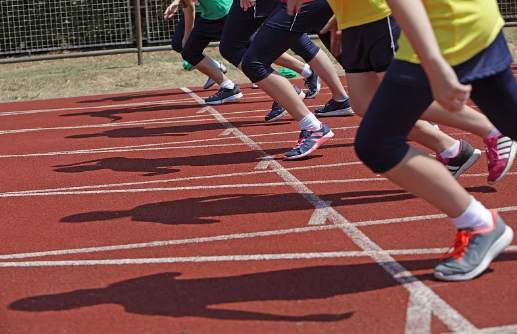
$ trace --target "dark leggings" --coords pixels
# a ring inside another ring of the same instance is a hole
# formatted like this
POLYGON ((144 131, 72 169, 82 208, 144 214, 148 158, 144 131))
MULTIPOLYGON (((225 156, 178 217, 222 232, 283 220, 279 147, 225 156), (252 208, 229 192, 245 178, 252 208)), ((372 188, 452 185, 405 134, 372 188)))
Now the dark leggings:
POLYGON ((185 21, 184 16, 181 16, 180 20, 179 21, 175 26, 174 31, 171 38, 171 45, 173 50, 179 53, 181 53, 183 50, 182 42, 184 34, 185 26, 185 21))
MULTIPOLYGON (((220 52, 223 57, 235 66, 238 67, 243 60, 245 54, 250 46, 253 35, 253 45, 256 36, 255 34, 276 6, 275 0, 259 0, 258 5, 262 3, 266 7, 259 8, 257 13, 253 8, 243 12, 239 0, 234 0, 226 21, 219 47, 220 52)), ((310 40, 307 34, 303 34, 303 36, 297 39, 295 43, 289 43, 282 41, 280 45, 271 42, 264 48, 257 52, 264 53, 277 53, 275 49, 280 46, 284 51, 274 58, 271 63, 279 57, 284 52, 290 48, 306 62, 310 62, 320 49, 310 40), (284 49, 285 44, 291 45, 284 49)))
MULTIPOLYGON (((358 156, 374 173, 384 173, 390 170, 403 160, 409 149, 409 145, 406 141, 408 135, 416 122, 431 104, 433 99, 430 87, 421 81, 417 83, 413 80, 405 80, 403 75, 390 75, 398 61, 393 62, 373 99, 362 121, 357 133, 355 144, 355 149, 358 156)), ((469 82, 472 86, 471 98, 479 106, 481 110, 503 134, 517 140, 517 82, 510 67, 503 71, 485 78, 469 82)), ((425 75, 422 70, 421 75, 425 75)))

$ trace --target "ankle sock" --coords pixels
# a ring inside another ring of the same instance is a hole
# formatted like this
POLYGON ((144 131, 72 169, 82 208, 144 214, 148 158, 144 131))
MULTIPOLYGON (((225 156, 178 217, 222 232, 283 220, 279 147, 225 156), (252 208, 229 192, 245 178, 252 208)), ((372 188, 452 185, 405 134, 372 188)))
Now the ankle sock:
POLYGON ((306 79, 310 77, 313 73, 313 72, 309 65, 305 63, 301 73, 300 74, 306 79))
POLYGON ((445 150, 438 154, 442 157, 442 158, 447 159, 455 157, 459 154, 461 145, 459 140, 456 140, 454 144, 445 150))
POLYGON ((302 120, 299 121, 300 128, 303 130, 316 131, 320 129, 322 124, 316 117, 314 114, 310 113, 309 114, 305 116, 302 120))
POLYGON ((498 137, 502 134, 501 133, 498 129, 494 127, 489 133, 486 138, 489 138, 498 137))
POLYGON ((233 82, 234 81, 228 80, 224 80, 226 81, 223 81, 220 85, 221 88, 228 89, 234 89, 235 85, 233 82))
POLYGON ((470 229, 477 230, 482 229, 489 228, 493 226, 493 220, 492 213, 487 209, 482 204, 472 197, 469 205, 467 208, 459 217, 453 218, 453 222, 455 226, 459 229, 470 229))

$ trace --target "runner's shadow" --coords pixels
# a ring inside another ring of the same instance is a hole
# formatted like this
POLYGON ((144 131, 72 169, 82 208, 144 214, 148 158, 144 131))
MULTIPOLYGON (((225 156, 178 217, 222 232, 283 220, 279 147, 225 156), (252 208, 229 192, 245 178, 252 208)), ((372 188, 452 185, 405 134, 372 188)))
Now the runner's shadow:
POLYGON ((150 91, 152 92, 136 93, 126 94, 118 96, 111 96, 103 98, 94 99, 86 100, 79 101, 79 103, 96 103, 110 101, 126 101, 136 99, 142 99, 154 97, 172 97, 178 95, 185 95, 186 99, 189 96, 185 92, 181 91, 174 92, 168 91, 154 92, 150 91))
POLYGON ((227 306, 233 303, 320 300, 350 294, 386 288, 396 284, 387 276, 378 265, 368 264, 343 266, 320 266, 245 274, 245 275, 196 279, 181 279, 181 274, 176 272, 161 273, 118 282, 102 288, 78 290, 56 294, 35 296, 16 301, 9 305, 9 309, 30 312, 61 311, 99 305, 114 304, 122 306, 126 312, 147 315, 157 315, 175 317, 195 317, 232 320, 293 321, 333 322, 349 319, 354 315, 353 311, 330 313, 319 313, 309 314, 303 310, 293 310, 289 315, 274 313, 274 305, 270 307, 271 313, 262 311, 250 311, 249 305, 242 309, 239 305, 227 306), (224 307, 218 308, 222 303, 224 307))
MULTIPOLYGON (((138 172, 145 176, 163 175, 173 173, 179 170, 173 167, 184 166, 202 166, 231 165, 247 163, 257 163, 261 161, 258 153, 254 151, 245 151, 241 152, 236 152, 213 154, 166 158, 147 159, 143 158, 114 157, 91 160, 68 164, 54 165, 54 171, 64 173, 77 173, 102 170, 110 170, 120 172, 138 172)), ((275 155, 285 153, 288 149, 283 148, 267 150, 268 154, 275 155)), ((338 144, 334 145, 325 145, 321 150, 334 147, 343 147, 350 144, 338 144)))
MULTIPOLYGON (((83 134, 71 135, 64 138, 77 139, 98 137, 119 138, 155 137, 160 136, 182 136, 190 134, 194 132, 217 130, 224 131, 220 123, 203 123, 199 124, 184 125, 161 127, 137 127, 123 128, 108 130, 98 133, 83 134)), ((261 126, 265 123, 261 121, 243 121, 232 123, 236 126, 241 127, 261 126)), ((290 124, 287 122, 276 122, 275 126, 290 124)))
MULTIPOLYGON (((177 104, 172 102, 167 104, 132 107, 110 108, 98 111, 85 111, 74 113, 61 114, 60 117, 88 116, 98 118, 105 118, 111 120, 112 122, 122 120, 123 116, 118 115, 124 115, 136 113, 153 112, 158 112, 162 111, 172 113, 176 110, 183 109, 191 109, 195 110, 205 107, 194 102, 177 104)), ((240 101, 239 104, 257 103, 261 101, 240 101)))
MULTIPOLYGON (((316 266, 255 273, 236 276, 216 277, 189 279, 181 279, 181 273, 169 272, 140 277, 111 284, 105 287, 77 290, 67 292, 29 297, 12 302, 9 306, 10 310, 30 312, 63 311, 95 306, 113 304, 122 306, 126 312, 144 315, 156 315, 174 317, 197 317, 201 318, 235 320, 335 322, 352 318, 355 312, 325 313, 308 314, 302 310, 303 315, 292 315, 269 313, 262 311, 251 311, 249 306, 244 310, 235 305, 231 308, 227 305, 235 303, 320 300, 401 286, 377 264, 365 262, 360 264, 316 266), (221 309, 216 305, 224 305, 221 309)), ((417 281, 435 281, 430 271, 437 264, 437 259, 422 259, 420 260, 402 260, 398 262, 403 268, 391 262, 381 263, 385 267, 391 267, 395 272, 404 268, 410 270, 425 270, 429 272, 404 278, 405 284, 417 281)), ((517 253, 506 253, 499 256, 494 262, 511 261, 517 260, 517 253)), ((494 271, 489 269, 485 275, 494 271)), ((275 309, 273 304, 269 309, 275 309)))
MULTIPOLYGON (((240 215, 250 215, 254 216, 279 212, 293 212, 303 210, 314 210, 314 206, 304 199, 301 194, 290 193, 286 194, 235 194, 188 198, 171 201, 143 204, 128 210, 104 211, 96 211, 76 214, 61 218, 62 223, 80 223, 106 221, 123 218, 129 218, 133 221, 174 225, 185 224, 210 224, 220 222, 221 217, 240 215)), ((331 201, 333 207, 391 201, 406 199, 407 194, 400 190, 375 190, 369 191, 347 192, 320 197, 325 201, 331 201)))

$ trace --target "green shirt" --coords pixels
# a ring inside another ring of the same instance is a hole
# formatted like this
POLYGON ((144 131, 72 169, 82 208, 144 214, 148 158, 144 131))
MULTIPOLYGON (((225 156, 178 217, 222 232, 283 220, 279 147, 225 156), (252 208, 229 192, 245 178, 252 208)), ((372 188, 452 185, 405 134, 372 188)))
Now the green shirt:
POLYGON ((230 10, 231 6, 232 6, 233 0, 199 0, 199 3, 196 8, 196 12, 203 18, 207 20, 217 20, 222 18, 227 15, 230 10))

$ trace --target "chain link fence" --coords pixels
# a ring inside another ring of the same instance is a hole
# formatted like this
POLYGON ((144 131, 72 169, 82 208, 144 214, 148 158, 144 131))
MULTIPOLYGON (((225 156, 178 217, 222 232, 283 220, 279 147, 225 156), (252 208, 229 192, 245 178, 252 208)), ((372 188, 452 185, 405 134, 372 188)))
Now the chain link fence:
MULTIPOLYGON (((21 56, 33 56, 38 54, 59 53, 67 53, 62 56, 77 54, 74 50, 80 52, 98 50, 109 50, 113 53, 120 51, 135 52, 135 48, 141 44, 151 49, 161 45, 168 45, 175 26, 180 19, 181 9, 170 22, 163 21, 163 12, 171 0, 38 0, 33 1, 25 0, 0 0, 0 58, 13 58, 21 56), (135 20, 141 20, 142 34, 136 34, 135 28, 140 24, 135 24, 135 20), (137 1, 141 2, 141 15, 135 15, 137 1), (142 35, 142 43, 138 43, 136 39, 138 35, 142 35)), ((517 25, 517 0, 498 0, 502 14, 510 25, 517 25)))

